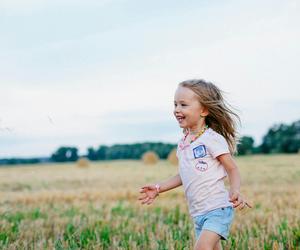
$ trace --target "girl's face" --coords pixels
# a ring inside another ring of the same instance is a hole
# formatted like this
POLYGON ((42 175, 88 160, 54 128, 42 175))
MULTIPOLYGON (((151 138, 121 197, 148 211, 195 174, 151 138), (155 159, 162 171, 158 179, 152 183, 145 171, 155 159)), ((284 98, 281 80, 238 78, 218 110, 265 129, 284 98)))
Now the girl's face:
POLYGON ((191 89, 184 87, 179 86, 176 91, 175 93, 174 102, 174 114, 181 128, 198 129, 199 129, 200 119, 201 116, 206 116, 208 112, 206 110, 200 103, 197 96, 191 89))

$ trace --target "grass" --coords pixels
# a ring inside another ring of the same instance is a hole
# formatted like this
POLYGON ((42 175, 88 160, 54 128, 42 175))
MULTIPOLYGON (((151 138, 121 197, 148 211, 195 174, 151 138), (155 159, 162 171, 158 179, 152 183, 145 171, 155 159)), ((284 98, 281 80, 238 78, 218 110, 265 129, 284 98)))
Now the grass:
MULTIPOLYGON (((176 189, 160 195, 153 205, 147 206, 141 206, 137 200, 139 188, 146 183, 156 182, 177 173, 177 168, 162 160, 154 166, 148 166, 138 161, 113 161, 111 162, 92 162, 88 168, 83 169, 71 164, 60 164, 36 166, 24 166, 20 168, 0 168, 0 249, 192 249, 195 242, 192 222, 189 216, 182 188, 176 189)), ((242 175, 243 184, 242 191, 255 206, 251 209, 236 212, 228 242, 223 242, 224 249, 300 249, 300 198, 299 194, 300 186, 300 155, 276 155, 274 156, 254 156, 240 157, 236 159, 242 175)))

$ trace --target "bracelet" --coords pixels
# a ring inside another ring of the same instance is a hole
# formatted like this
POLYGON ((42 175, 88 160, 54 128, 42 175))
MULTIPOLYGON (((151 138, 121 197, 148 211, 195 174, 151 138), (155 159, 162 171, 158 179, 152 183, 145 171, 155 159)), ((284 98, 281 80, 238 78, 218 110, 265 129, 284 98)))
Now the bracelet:
POLYGON ((160 189, 160 185, 159 184, 155 184, 155 187, 158 195, 159 195, 160 189))

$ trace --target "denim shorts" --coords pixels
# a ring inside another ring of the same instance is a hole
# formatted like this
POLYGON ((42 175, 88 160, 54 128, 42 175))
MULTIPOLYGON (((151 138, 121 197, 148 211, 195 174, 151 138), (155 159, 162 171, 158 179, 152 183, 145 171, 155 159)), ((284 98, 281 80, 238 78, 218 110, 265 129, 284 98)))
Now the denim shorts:
POLYGON ((193 218, 194 220, 194 225, 196 237, 196 241, 198 239, 202 231, 203 230, 207 230, 212 231, 220 235, 221 239, 226 240, 229 234, 229 230, 234 216, 234 211, 233 207, 229 206, 229 207, 215 209, 204 214, 203 215, 199 215, 193 218))

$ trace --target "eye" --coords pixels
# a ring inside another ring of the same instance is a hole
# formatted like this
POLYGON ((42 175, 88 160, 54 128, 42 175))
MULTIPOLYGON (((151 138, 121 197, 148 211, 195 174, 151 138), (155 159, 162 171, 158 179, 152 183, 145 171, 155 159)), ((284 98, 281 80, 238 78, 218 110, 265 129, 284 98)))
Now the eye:
POLYGON ((187 106, 187 104, 182 104, 182 106, 187 106))

